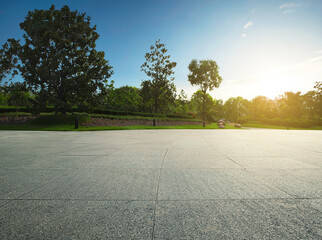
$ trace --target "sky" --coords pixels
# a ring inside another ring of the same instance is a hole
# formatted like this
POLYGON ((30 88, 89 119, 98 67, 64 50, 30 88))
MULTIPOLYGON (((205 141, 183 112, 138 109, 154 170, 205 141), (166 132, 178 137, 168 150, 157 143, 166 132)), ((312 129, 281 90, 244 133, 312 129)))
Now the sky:
POLYGON ((179 92, 182 88, 189 97, 197 90, 198 86, 191 86, 187 77, 189 73, 188 66, 192 59, 202 60, 207 59, 215 60, 220 68, 219 73, 223 79, 221 86, 210 93, 213 98, 226 100, 231 97, 241 96, 250 100, 255 97, 261 95, 273 98, 287 91, 300 91, 304 93, 313 89, 314 83, 322 80, 322 0, 297 0, 293 1, 273 0, 266 1, 262 0, 135 0, 90 0, 59 1, 36 0, 14 1, 0 0, 0 45, 4 44, 8 38, 22 38, 23 32, 19 27, 19 23, 23 22, 28 12, 37 9, 49 9, 53 3, 58 10, 65 5, 80 12, 86 12, 91 18, 92 25, 97 25, 97 32, 101 35, 97 42, 97 49, 105 52, 107 59, 113 67, 114 73, 111 78, 117 87, 126 85, 138 87, 148 77, 139 69, 145 60, 144 56, 154 42, 159 39, 165 43, 172 60, 178 63, 174 71, 175 83, 179 92))

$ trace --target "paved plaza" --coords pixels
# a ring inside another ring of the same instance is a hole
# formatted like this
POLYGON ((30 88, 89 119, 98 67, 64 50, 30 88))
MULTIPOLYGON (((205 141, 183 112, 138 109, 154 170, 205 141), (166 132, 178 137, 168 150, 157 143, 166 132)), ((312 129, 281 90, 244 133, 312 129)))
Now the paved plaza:
POLYGON ((322 239, 322 131, 262 130, 263 129, 233 130, 149 130, 72 132, 0 131, 0 239, 250 239, 322 239))

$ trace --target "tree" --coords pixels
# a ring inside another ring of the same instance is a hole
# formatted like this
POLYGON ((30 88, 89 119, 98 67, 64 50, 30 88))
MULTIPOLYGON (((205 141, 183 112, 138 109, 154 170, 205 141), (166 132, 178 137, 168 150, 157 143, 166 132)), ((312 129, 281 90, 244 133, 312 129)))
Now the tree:
POLYGON ((172 112, 178 115, 184 115, 188 112, 189 108, 187 97, 187 96, 183 89, 182 89, 178 95, 176 99, 174 105, 173 103, 173 108, 172 112))
POLYGON ((108 98, 108 103, 109 107, 116 110, 131 111, 138 111, 142 101, 142 99, 139 94, 139 89, 135 87, 126 86, 122 86, 111 91, 108 98))
POLYGON ((225 113, 225 117, 231 121, 235 121, 241 123, 245 122, 248 114, 248 110, 249 104, 248 100, 239 96, 235 98, 233 97, 232 97, 227 100, 224 105, 225 113))
POLYGON ((15 83, 11 83, 9 86, 5 87, 5 91, 7 92, 7 102, 9 106, 15 106, 16 108, 16 118, 18 115, 18 107, 22 106, 26 106, 29 105, 31 98, 30 94, 27 90, 24 84, 20 83, 21 82, 17 82, 15 83))
POLYGON ((209 120, 207 121, 212 121, 214 116, 214 109, 215 103, 212 97, 207 93, 205 98, 203 93, 201 90, 197 90, 192 96, 191 98, 191 102, 193 106, 194 110, 196 110, 199 116, 199 117, 205 115, 205 119, 209 120), (203 108, 204 104, 204 99, 207 99, 206 100, 205 109, 203 108))
POLYGON ((315 111, 319 116, 320 118, 322 115, 322 82, 316 82, 314 88, 315 94, 314 99, 315 105, 316 107, 315 106, 315 111))
POLYGON ((278 99, 280 106, 280 110, 282 115, 287 118, 299 118, 302 116, 304 108, 303 99, 302 95, 301 97, 301 92, 295 92, 297 93, 289 92, 285 92, 283 96, 281 96, 279 100, 278 99))
MULTIPOLYGON (((10 81, 14 76, 18 74, 17 67, 18 59, 17 54, 20 44, 19 46, 19 41, 12 39, 8 39, 6 43, 2 45, 2 47, 0 50, 0 85, 4 79, 6 79, 7 76, 11 74, 11 78, 7 79, 10 81)), ((6 84, 9 82, 5 82, 6 84)))
POLYGON ((7 104, 7 98, 3 87, 0 86, 0 106, 8 105, 7 104))
POLYGON ((249 107, 249 113, 250 113, 253 120, 262 120, 267 118, 271 118, 275 115, 277 110, 274 101, 264 96, 258 96, 251 100, 249 107))
POLYGON ((224 116, 224 107, 223 100, 221 99, 214 99, 214 117, 218 119, 216 120, 223 118, 224 116))
POLYGON ((307 114, 306 115, 312 118, 313 118, 315 113, 316 107, 316 92, 312 90, 313 91, 308 91, 307 93, 303 95, 303 100, 304 108, 307 114))
POLYGON ((141 71, 145 72, 150 79, 150 80, 143 81, 141 85, 143 90, 141 91, 144 95, 142 97, 145 104, 146 100, 149 104, 152 99, 153 105, 153 112, 156 113, 161 111, 168 107, 167 105, 174 102, 176 97, 176 88, 173 82, 175 77, 171 77, 174 73, 173 68, 178 64, 175 62, 170 62, 170 55, 166 55, 168 50, 165 48, 165 44, 161 43, 160 40, 156 40, 155 45, 150 45, 150 52, 145 54, 146 61, 141 67, 141 71))
POLYGON ((13 39, 9 39, 0 52, 0 62, 4 62, 7 64, 0 69, 0 77, 7 73, 11 69, 17 68, 29 89, 38 94, 54 101, 55 109, 63 114, 73 105, 82 102, 86 102, 95 103, 105 92, 108 78, 113 74, 112 68, 104 57, 104 52, 96 50, 96 40, 100 37, 96 30, 96 26, 91 27, 90 17, 83 13, 76 11, 71 11, 68 6, 64 6, 61 10, 56 10, 53 4, 49 10, 35 10, 29 12, 24 22, 20 24, 20 28, 26 33, 23 36, 24 40, 24 44, 20 44, 20 42, 13 39))
POLYGON ((201 90, 203 94, 203 125, 205 128, 205 113, 206 105, 205 107, 206 101, 206 94, 208 90, 210 91, 214 89, 219 87, 222 81, 222 77, 219 74, 219 68, 216 62, 212 60, 202 60, 198 61, 196 60, 192 60, 188 67, 190 71, 190 73, 188 77, 189 82, 193 85, 199 85, 201 90))

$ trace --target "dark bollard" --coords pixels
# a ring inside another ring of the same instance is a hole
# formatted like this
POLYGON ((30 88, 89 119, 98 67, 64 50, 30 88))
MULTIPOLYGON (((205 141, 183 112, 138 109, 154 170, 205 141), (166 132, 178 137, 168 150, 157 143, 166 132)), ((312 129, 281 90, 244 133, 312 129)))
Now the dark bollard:
POLYGON ((75 120, 75 129, 78 129, 79 122, 78 121, 78 117, 76 117, 75 120))
POLYGON ((203 122, 203 127, 205 127, 205 122, 203 122))
POLYGON ((153 127, 157 126, 156 125, 156 121, 157 120, 153 119, 153 127))

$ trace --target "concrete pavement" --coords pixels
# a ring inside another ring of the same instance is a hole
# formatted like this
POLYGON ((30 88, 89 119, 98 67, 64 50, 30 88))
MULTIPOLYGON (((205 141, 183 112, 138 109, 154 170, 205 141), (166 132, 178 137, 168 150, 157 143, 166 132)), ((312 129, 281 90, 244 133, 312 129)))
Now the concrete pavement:
POLYGON ((322 131, 262 130, 230 130, 148 130, 81 132, 43 132, 21 131, 0 131, 0 239, 199 239, 243 239, 247 238, 264 239, 322 239, 321 215, 322 211, 322 131))

